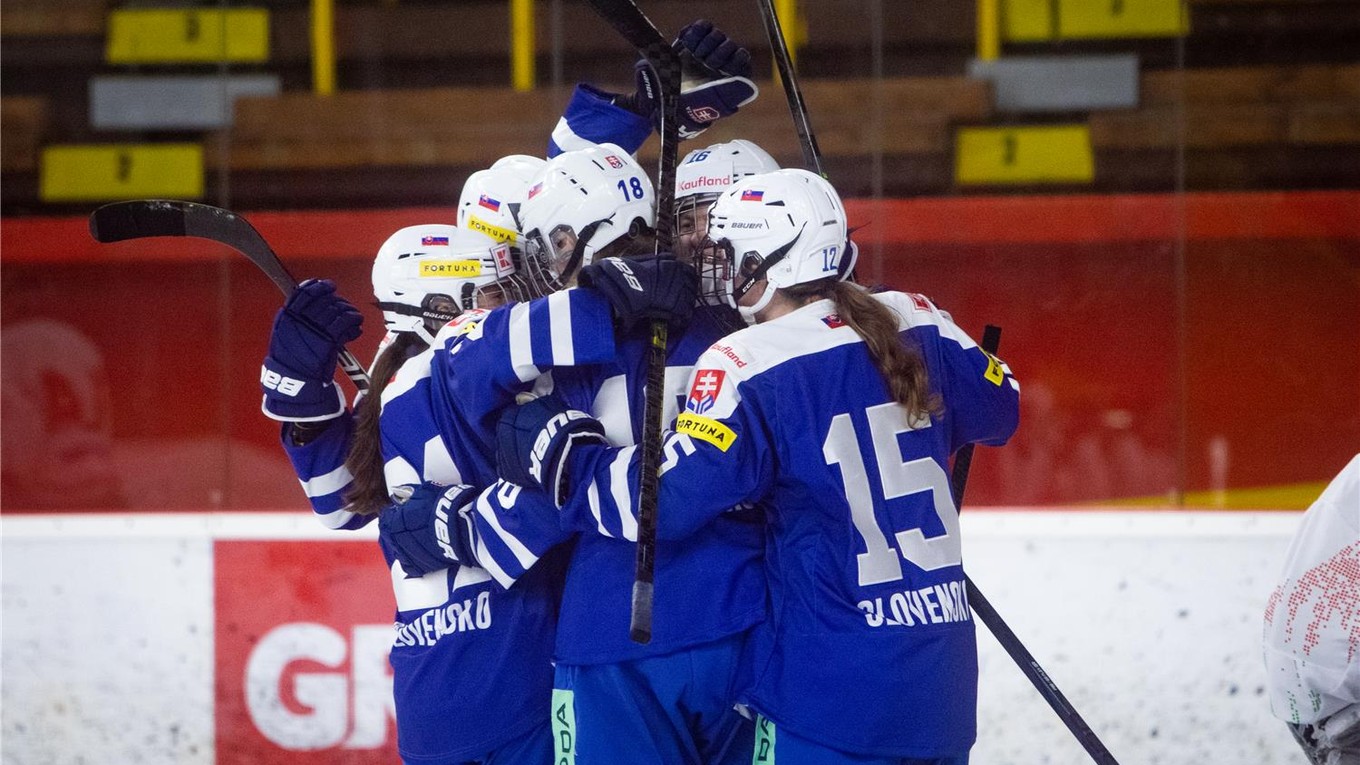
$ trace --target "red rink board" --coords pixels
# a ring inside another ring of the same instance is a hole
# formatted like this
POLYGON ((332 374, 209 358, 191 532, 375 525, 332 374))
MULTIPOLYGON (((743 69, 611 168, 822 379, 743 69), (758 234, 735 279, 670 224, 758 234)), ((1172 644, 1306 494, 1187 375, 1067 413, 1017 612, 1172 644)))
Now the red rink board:
POLYGON ((218 541, 214 542, 216 762, 226 765, 318 765, 399 762, 390 703, 391 683, 387 659, 394 605, 389 576, 377 545, 371 540, 340 543, 311 541, 218 541))

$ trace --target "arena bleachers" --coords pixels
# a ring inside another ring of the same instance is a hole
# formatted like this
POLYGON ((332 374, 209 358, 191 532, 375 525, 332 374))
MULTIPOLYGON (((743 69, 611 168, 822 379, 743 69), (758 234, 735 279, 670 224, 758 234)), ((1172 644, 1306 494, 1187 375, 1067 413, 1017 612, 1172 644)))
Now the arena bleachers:
MULTIPOLYGON (((340 92, 327 98, 310 92, 308 4, 292 0, 230 5, 219 30, 214 10, 171 2, 133 5, 101 0, 13 0, 2 17, 5 213, 70 212, 66 201, 41 195, 45 148, 197 142, 202 148, 205 188, 220 188, 225 176, 237 205, 267 207, 391 206, 446 203, 457 177, 506 152, 538 153, 576 79, 627 89, 632 53, 577 0, 536 6, 539 88, 527 93, 509 89, 509 17, 504 0, 338 2, 335 35, 340 92), (267 79, 276 95, 237 96, 228 127, 195 129, 94 119, 93 83, 135 84, 138 76, 188 79, 223 76, 267 79), (220 64, 210 54, 214 46, 232 53, 220 64)), ((1360 163, 1343 161, 1360 149, 1360 53, 1337 42, 1360 30, 1360 4, 1338 0, 1191 0, 1183 16, 1169 13, 1165 0, 1121 4, 1096 12, 1077 2, 1002 1, 1003 53, 1011 58, 1123 55, 1137 62, 1137 104, 1127 108, 1038 113, 998 108, 988 81, 963 75, 975 54, 975 3, 963 0, 927 4, 885 3, 873 19, 859 0, 804 0, 790 34, 797 43, 806 98, 827 163, 850 194, 939 195, 989 188, 1000 191, 1135 191, 1172 189, 1335 188, 1360 184, 1360 163), (1027 173, 1014 170, 1075 146, 1093 156, 1091 173, 1027 173), (967 151, 973 146, 1002 146, 995 171, 960 173, 967 151), (973 140, 993 128, 1004 129, 998 143, 973 140), (1070 143, 1047 144, 1050 134, 1070 143)), ((655 0, 646 9, 663 30, 695 17, 712 16, 754 49, 757 76, 769 77, 770 65, 756 8, 708 0, 655 0)), ((781 89, 766 78, 762 98, 708 137, 756 136, 780 161, 797 162, 800 155, 781 89)))

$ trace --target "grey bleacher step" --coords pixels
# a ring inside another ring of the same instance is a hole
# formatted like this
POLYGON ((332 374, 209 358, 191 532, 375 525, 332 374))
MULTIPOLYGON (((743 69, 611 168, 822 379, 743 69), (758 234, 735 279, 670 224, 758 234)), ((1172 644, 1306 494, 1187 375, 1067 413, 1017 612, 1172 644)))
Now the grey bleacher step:
POLYGON ((995 110, 1003 112, 1064 112, 1106 109, 1135 108, 1138 104, 1138 56, 1131 54, 1091 55, 1004 57, 991 61, 975 59, 969 62, 969 76, 992 82, 995 110))
POLYGON ((276 96, 281 89, 279 76, 264 74, 219 76, 208 75, 158 75, 152 76, 106 75, 91 77, 89 91, 89 112, 92 127, 102 130, 211 130, 229 126, 232 121, 232 102, 239 96, 276 96))

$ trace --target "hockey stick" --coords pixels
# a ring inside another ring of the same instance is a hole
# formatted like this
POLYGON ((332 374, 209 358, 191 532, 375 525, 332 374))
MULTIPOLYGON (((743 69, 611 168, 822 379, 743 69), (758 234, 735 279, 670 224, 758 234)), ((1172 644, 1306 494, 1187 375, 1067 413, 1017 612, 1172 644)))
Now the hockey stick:
MULTIPOLYGON (((663 402, 668 328, 664 321, 654 321, 647 358, 646 391, 640 460, 640 482, 635 580, 632 595, 630 622, 630 638, 637 643, 649 643, 651 638, 657 514, 663 402)), ((679 120, 679 98, 682 76, 682 59, 632 0, 588 0, 593 9, 643 55, 657 72, 661 93, 661 148, 657 179, 656 252, 660 254, 671 251, 679 120)))
MULTIPOLYGON (((1101 765, 1118 765, 1117 761, 1052 680, 970 578, 965 575, 966 594, 970 606, 1095 762, 1101 765)), ((951 480, 951 487, 957 507, 961 509, 975 444, 968 444, 961 448, 955 458, 951 480)), ((988 354, 995 354, 999 347, 1001 328, 988 324, 984 330, 981 346, 988 354)))
POLYGON ((770 43, 772 55, 776 64, 799 139, 806 168, 826 178, 821 163, 821 155, 802 95, 796 81, 791 56, 779 21, 772 0, 757 0, 770 43))
MULTIPOLYGON (((224 209, 191 202, 171 200, 136 200, 103 205, 91 214, 89 224, 91 235, 97 242, 108 243, 151 237, 193 237, 211 240, 225 245, 243 254, 260 268, 286 296, 291 295, 298 283, 287 270, 276 254, 254 227, 242 217, 224 209)), ((369 378, 364 368, 349 350, 340 348, 339 365, 361 393, 369 389, 369 378)))

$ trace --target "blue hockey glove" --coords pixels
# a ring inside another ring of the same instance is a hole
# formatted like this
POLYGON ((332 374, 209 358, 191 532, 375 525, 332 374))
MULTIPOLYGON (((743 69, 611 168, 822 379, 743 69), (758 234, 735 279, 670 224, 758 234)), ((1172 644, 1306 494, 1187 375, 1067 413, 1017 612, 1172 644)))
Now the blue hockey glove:
POLYGON ((380 540, 391 549, 408 577, 417 577, 455 565, 476 565, 466 546, 467 535, 459 533, 458 524, 464 524, 463 510, 470 510, 478 495, 477 489, 466 485, 445 485, 433 482, 399 488, 410 492, 403 502, 400 497, 407 493, 401 490, 394 498, 395 503, 383 509, 378 518, 380 540))
POLYGON ((670 256, 650 256, 639 258, 605 258, 581 269, 578 276, 578 285, 599 291, 608 300, 621 327, 626 330, 642 321, 659 319, 678 326, 688 323, 698 299, 699 277, 693 267, 670 256))
MULTIPOLYGON (((675 43, 684 64, 683 80, 681 85, 679 137, 687 140, 699 135, 718 119, 730 116, 759 96, 758 88, 750 78, 751 70, 749 51, 736 43, 709 21, 699 19, 682 30, 675 43)), ((635 65, 636 90, 632 95, 615 97, 614 103, 652 121, 653 126, 659 130, 661 126, 659 77, 645 58, 635 65)))
POLYGON ((588 443, 607 444, 602 424, 585 412, 570 409, 556 397, 538 397, 522 405, 509 407, 501 415, 497 430, 497 462, 501 479, 524 486, 543 488, 551 497, 559 509, 565 501, 569 488, 564 472, 572 446, 588 443))
MULTIPOLYGON (((678 135, 684 141, 698 136, 719 119, 731 116, 758 96, 760 90, 749 78, 732 76, 692 79, 687 72, 681 86, 678 135)), ((654 129, 661 130, 661 115, 659 105, 660 84, 655 71, 646 60, 640 60, 635 66, 635 77, 638 89, 632 97, 616 99, 615 103, 651 119, 654 129)))
POLYGON ((684 27, 677 36, 676 45, 683 53, 687 52, 695 63, 710 70, 713 77, 731 76, 745 78, 751 78, 751 57, 748 50, 731 39, 710 21, 701 18, 684 27))
POLYGON ((264 393, 263 412, 275 420, 300 422, 324 420, 337 416, 344 410, 344 402, 333 379, 339 352, 343 344, 357 339, 361 333, 362 315, 352 305, 336 294, 334 283, 327 280, 309 280, 299 285, 276 315, 270 340, 268 355, 263 362, 261 384, 264 393))

